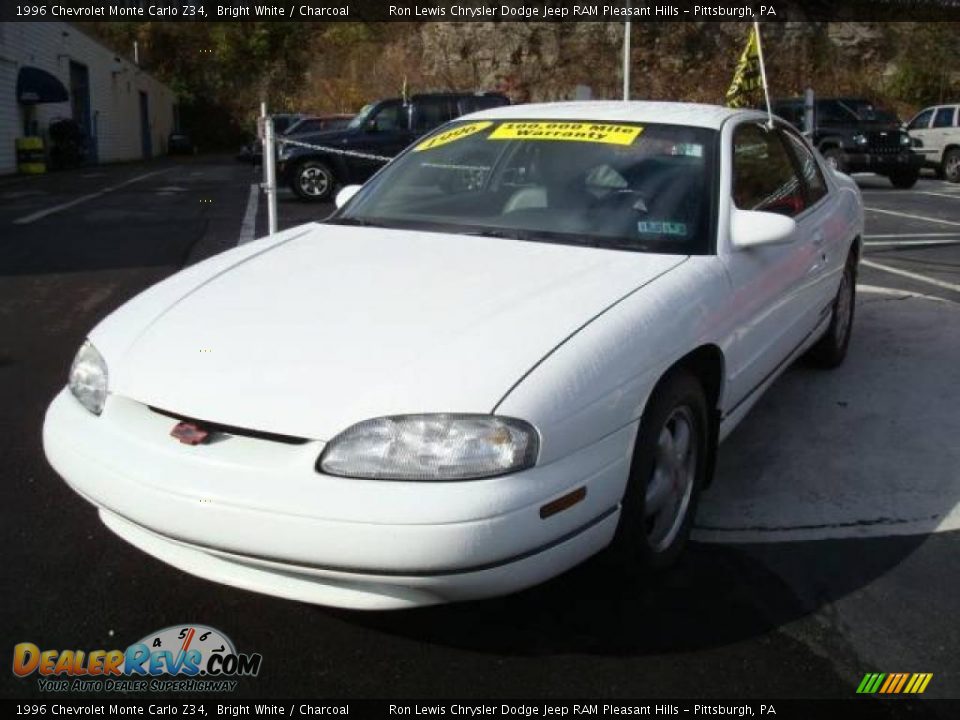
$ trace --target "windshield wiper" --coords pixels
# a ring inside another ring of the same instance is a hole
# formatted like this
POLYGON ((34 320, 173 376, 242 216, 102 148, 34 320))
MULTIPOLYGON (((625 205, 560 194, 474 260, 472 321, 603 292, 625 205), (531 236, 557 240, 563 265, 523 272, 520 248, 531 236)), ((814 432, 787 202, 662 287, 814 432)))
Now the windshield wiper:
POLYGON ((332 224, 367 227, 388 227, 387 225, 380 223, 356 217, 341 217, 326 221, 328 224, 332 224))
POLYGON ((520 240, 529 239, 530 234, 521 230, 509 229, 511 230, 490 228, 486 229, 474 230, 461 233, 468 236, 473 236, 512 239, 520 240))

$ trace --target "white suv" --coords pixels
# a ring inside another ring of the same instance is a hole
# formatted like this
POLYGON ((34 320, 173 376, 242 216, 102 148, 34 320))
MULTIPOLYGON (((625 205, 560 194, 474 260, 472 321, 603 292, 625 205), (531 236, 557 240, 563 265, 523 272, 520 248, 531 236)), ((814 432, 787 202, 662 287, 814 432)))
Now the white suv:
POLYGON ((923 156, 927 166, 935 168, 940 177, 951 182, 960 182, 960 104, 934 106, 923 110, 912 119, 907 126, 908 133, 915 139, 914 151, 923 156))

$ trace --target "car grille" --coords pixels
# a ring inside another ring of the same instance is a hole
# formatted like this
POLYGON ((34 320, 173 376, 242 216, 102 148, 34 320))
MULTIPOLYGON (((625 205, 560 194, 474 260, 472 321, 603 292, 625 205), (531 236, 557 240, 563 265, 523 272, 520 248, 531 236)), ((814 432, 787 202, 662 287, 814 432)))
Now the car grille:
POLYGON ((897 131, 887 131, 883 132, 877 131, 866 133, 868 141, 868 147, 872 152, 884 154, 895 154, 900 152, 902 148, 900 141, 900 133, 897 131))
POLYGON ((181 415, 152 406, 148 406, 152 412, 183 422, 193 423, 210 432, 247 437, 293 445, 299 445, 311 442, 307 438, 271 433, 210 422, 181 415))

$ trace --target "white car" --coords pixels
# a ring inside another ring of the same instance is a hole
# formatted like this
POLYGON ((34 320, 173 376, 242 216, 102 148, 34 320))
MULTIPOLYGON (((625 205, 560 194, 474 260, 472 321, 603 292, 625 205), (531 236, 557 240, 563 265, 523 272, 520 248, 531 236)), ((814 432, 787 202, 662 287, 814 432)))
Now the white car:
POLYGON ((824 366, 843 361, 850 335, 864 213, 854 181, 829 170, 792 127, 753 111, 674 103, 587 102, 503 107, 460 118, 407 150, 362 187, 341 190, 339 211, 329 220, 297 227, 230 250, 170 277, 122 306, 90 332, 45 419, 44 444, 49 461, 116 534, 152 556, 200 577, 277 596, 350 608, 397 608, 499 595, 540 583, 601 552, 629 568, 667 567, 687 542, 701 489, 710 481, 717 446, 791 361, 809 351, 824 366))
POLYGON ((960 182, 960 104, 929 107, 919 112, 907 125, 908 133, 915 141, 914 151, 923 156, 926 165, 936 169, 940 177, 954 183, 960 182))

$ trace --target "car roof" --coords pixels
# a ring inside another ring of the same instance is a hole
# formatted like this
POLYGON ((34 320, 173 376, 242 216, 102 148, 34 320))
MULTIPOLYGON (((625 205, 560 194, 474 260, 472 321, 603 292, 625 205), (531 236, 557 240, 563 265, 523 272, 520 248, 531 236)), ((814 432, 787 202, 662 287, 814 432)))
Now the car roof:
POLYGON ((638 122, 672 124, 713 129, 719 129, 729 118, 740 115, 747 117, 764 117, 763 113, 753 110, 743 110, 714 105, 674 102, 648 101, 579 101, 567 102, 509 105, 472 113, 463 117, 471 119, 505 119, 584 120, 611 122, 638 122))

